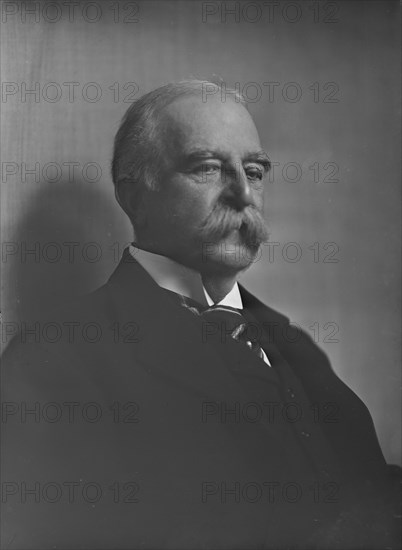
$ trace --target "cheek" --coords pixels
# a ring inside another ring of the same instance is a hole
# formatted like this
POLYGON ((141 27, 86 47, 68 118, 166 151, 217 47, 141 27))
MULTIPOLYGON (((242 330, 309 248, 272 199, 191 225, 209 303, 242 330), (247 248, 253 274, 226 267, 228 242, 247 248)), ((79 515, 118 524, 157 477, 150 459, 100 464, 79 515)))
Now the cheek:
POLYGON ((264 197, 265 193, 264 192, 264 187, 262 183, 255 191, 254 196, 254 200, 257 207, 258 208, 261 210, 263 208, 264 204, 264 197))
POLYGON ((192 233, 202 222, 206 217, 210 211, 202 200, 198 200, 196 197, 180 196, 173 197, 171 195, 153 206, 153 217, 155 221, 155 226, 159 227, 158 231, 161 231, 167 235, 172 233, 176 234, 176 238, 181 238, 192 233))
POLYGON ((199 184, 195 186, 193 182, 185 181, 180 181, 170 186, 169 191, 163 194, 160 204, 164 212, 164 217, 173 217, 177 223, 178 219, 183 222, 187 221, 190 229, 198 221, 203 221, 211 211, 213 207, 216 194, 212 188, 208 188, 206 184, 199 184))

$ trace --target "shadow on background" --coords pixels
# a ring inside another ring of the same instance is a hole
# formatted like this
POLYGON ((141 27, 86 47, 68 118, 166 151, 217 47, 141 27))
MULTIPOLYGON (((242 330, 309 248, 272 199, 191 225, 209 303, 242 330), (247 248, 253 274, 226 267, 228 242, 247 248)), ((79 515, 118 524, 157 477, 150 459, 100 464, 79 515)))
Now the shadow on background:
POLYGON ((12 321, 29 321, 41 316, 42 312, 52 310, 73 297, 90 291, 103 284, 117 264, 121 252, 120 248, 112 245, 116 240, 116 229, 110 221, 116 218, 114 201, 106 195, 96 184, 76 180, 73 182, 43 183, 30 202, 26 213, 18 224, 11 240, 3 250, 3 265, 8 271, 7 277, 11 284, 10 292, 16 297, 16 308, 17 318, 12 321))

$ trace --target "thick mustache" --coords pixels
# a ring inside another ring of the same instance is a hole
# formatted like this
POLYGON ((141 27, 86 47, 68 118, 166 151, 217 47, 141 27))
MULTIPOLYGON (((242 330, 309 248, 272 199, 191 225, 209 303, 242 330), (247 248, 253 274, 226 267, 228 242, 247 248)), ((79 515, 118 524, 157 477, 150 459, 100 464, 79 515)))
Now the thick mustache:
POLYGON ((258 245, 268 240, 269 236, 269 232, 264 219, 259 210, 253 206, 249 206, 239 212, 229 207, 222 205, 217 205, 204 221, 200 229, 203 238, 210 239, 224 238, 232 231, 238 229, 246 243, 252 245, 258 245))

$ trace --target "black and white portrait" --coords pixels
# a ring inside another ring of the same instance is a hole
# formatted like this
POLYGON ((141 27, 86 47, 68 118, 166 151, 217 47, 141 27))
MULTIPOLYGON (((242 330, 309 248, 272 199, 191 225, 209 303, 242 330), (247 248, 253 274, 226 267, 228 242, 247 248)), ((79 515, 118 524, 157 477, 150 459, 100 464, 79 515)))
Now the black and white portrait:
POLYGON ((200 1, 169 0, 9 1, 1 3, 2 51, 2 164, 1 453, 2 548, 9 550, 159 550, 397 550, 400 546, 400 240, 400 6, 395 0, 200 1))

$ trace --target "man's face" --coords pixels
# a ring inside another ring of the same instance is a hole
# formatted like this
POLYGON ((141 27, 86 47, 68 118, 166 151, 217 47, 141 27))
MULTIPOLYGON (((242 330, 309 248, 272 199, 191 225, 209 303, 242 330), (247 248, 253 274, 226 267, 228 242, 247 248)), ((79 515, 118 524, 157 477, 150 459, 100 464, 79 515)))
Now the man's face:
POLYGON ((152 251, 167 256, 204 274, 225 273, 235 273, 248 267, 255 257, 261 242, 267 240, 267 231, 262 217, 264 176, 269 167, 268 158, 261 148, 257 131, 248 111, 240 104, 229 98, 225 103, 214 97, 203 103, 201 96, 191 96, 176 100, 163 111, 160 127, 161 151, 164 162, 158 189, 145 191, 142 207, 146 225, 136 230, 137 242, 152 251))

